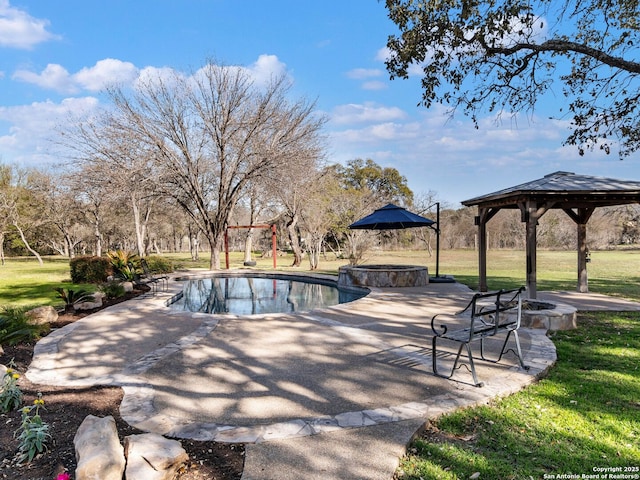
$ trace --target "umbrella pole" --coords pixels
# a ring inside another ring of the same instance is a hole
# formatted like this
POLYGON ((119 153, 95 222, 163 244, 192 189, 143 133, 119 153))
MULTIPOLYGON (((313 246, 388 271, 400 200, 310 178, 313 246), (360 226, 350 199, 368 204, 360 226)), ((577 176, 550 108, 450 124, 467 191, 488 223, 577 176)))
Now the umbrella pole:
POLYGON ((437 226, 436 233, 436 277, 439 278, 439 267, 440 245, 440 204, 438 201, 436 204, 436 222, 437 226))
POLYGON ((440 204, 441 203, 437 202, 431 206, 436 205, 436 224, 437 228, 435 229, 436 233, 436 276, 429 280, 435 283, 454 283, 455 281, 453 278, 448 276, 440 277, 439 271, 440 255, 440 204))

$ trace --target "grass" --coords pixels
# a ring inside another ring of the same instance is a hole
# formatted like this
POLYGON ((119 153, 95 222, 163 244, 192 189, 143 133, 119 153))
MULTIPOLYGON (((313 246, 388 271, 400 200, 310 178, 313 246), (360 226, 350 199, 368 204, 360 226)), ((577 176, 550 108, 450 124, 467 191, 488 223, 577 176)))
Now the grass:
POLYGON ((475 478, 527 479, 553 478, 550 476, 594 474, 594 468, 614 467, 631 468, 640 466, 640 315, 636 313, 596 313, 580 315, 578 330, 554 333, 553 340, 557 348, 558 362, 546 378, 517 394, 496 401, 491 405, 464 409, 438 419, 427 437, 416 441, 411 447, 411 454, 402 461, 400 479, 467 479, 478 473, 475 478))
POLYGON ((10 306, 31 307, 44 305, 61 306, 65 303, 58 298, 54 288, 59 287, 95 291, 96 286, 87 284, 77 285, 73 284, 70 279, 69 260, 61 257, 45 257, 42 267, 34 258, 7 258, 5 264, 0 266, 0 305, 10 306))

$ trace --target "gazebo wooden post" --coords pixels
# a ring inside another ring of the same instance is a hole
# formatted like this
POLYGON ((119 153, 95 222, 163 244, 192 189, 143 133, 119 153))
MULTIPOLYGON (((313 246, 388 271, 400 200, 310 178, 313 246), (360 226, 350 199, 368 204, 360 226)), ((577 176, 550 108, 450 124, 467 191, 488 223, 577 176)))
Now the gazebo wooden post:
POLYGON ((538 219, 536 215, 537 208, 535 202, 527 201, 525 214, 526 228, 526 285, 529 299, 537 299, 537 223, 538 219))
POLYGON ((525 203, 519 205, 521 212, 524 217, 523 219, 526 223, 526 285, 529 299, 537 299, 537 225, 539 220, 549 208, 552 208, 553 203, 545 203, 541 205, 534 199, 527 199, 525 203))
POLYGON ((486 292, 488 288, 487 283, 487 246, 486 223, 484 220, 486 209, 479 209, 479 214, 476 218, 476 222, 478 226, 478 238, 479 282, 479 292, 486 292))
POLYGON ((578 213, 576 214, 572 209, 564 209, 565 213, 577 224, 577 266, 578 276, 577 291, 581 293, 586 293, 589 291, 588 282, 587 257, 588 250, 587 245, 587 223, 595 209, 593 206, 588 208, 578 208, 578 213))
POLYGON ((488 290, 487 279, 487 253, 488 247, 486 227, 487 222, 499 211, 499 208, 486 208, 478 207, 478 216, 475 218, 475 222, 478 228, 479 279, 479 292, 485 292, 488 290))
POLYGON ((577 244, 578 256, 577 260, 578 278, 578 282, 577 291, 581 293, 585 293, 589 292, 588 283, 587 258, 586 223, 579 223, 577 226, 577 244))

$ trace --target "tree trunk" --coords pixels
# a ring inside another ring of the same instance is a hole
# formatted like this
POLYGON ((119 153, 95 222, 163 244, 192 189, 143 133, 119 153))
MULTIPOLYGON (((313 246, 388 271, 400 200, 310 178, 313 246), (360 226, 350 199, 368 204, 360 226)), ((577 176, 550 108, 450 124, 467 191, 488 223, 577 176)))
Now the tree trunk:
POLYGON ((71 259, 75 257, 74 246, 74 242, 68 233, 64 233, 66 256, 71 259))
POLYGON ((253 235, 253 229, 249 229, 246 235, 245 239, 244 262, 248 262, 252 261, 252 257, 253 235))
POLYGON ((286 226, 292 250, 293 250, 294 260, 291 266, 294 267, 298 267, 301 265, 302 261, 303 252, 299 242, 297 231, 298 216, 299 215, 295 214, 291 216, 291 220, 286 226))
POLYGON ((100 226, 99 221, 97 215, 95 217, 94 229, 95 245, 95 250, 94 255, 98 257, 102 256, 102 235, 100 231, 100 226))
POLYGON ((193 232, 193 228, 190 224, 188 227, 189 237, 189 247, 192 261, 196 261, 199 260, 199 232, 197 231, 193 232))
POLYGON ((210 263, 210 270, 220 270, 220 265, 221 261, 220 252, 221 241, 218 239, 210 238, 209 242, 211 250, 210 263))
POLYGON ((3 265, 5 264, 4 245, 5 232, 0 232, 0 264, 3 265))
POLYGON ((313 241, 310 249, 309 254, 310 270, 316 270, 319 266, 320 254, 322 246, 322 240, 318 241, 313 241))
POLYGON ((42 267, 43 261, 41 257, 30 245, 26 239, 26 238, 23 231, 15 221, 13 224, 16 229, 17 229, 24 244, 28 251, 32 253, 37 259, 39 263, 42 267))
POLYGON ((141 219, 140 208, 134 195, 132 194, 131 200, 134 219, 138 255, 141 257, 145 257, 147 253, 145 241, 146 231, 151 209, 147 208, 145 212, 144 219, 141 219))

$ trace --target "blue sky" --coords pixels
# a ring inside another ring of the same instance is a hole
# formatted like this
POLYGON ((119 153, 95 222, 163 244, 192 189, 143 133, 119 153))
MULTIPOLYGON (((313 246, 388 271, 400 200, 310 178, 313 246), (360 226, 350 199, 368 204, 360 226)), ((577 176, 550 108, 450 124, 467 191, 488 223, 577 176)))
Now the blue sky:
POLYGON ((574 147, 561 147, 568 128, 567 122, 547 119, 563 98, 559 95, 540 105, 533 117, 505 115, 499 124, 490 116, 481 119, 477 131, 470 120, 459 114, 450 120, 442 107, 425 108, 416 106, 420 98, 419 78, 390 81, 384 67, 386 38, 396 30, 385 14, 384 2, 376 0, 325 0, 321 2, 282 0, 240 2, 231 0, 116 0, 102 1, 0 0, 0 161, 25 166, 40 166, 56 164, 50 140, 57 125, 63 124, 69 113, 97 108, 105 101, 100 92, 108 83, 130 83, 147 68, 172 68, 183 71, 195 70, 211 58, 228 65, 243 65, 258 77, 282 72, 293 80, 294 94, 317 101, 317 109, 327 116, 328 161, 342 163, 355 158, 371 158, 380 165, 397 168, 415 193, 435 192, 439 200, 456 207, 460 201, 535 179, 558 170, 632 180, 640 180, 638 156, 619 161, 616 155, 606 156, 598 152, 580 157, 574 147))

